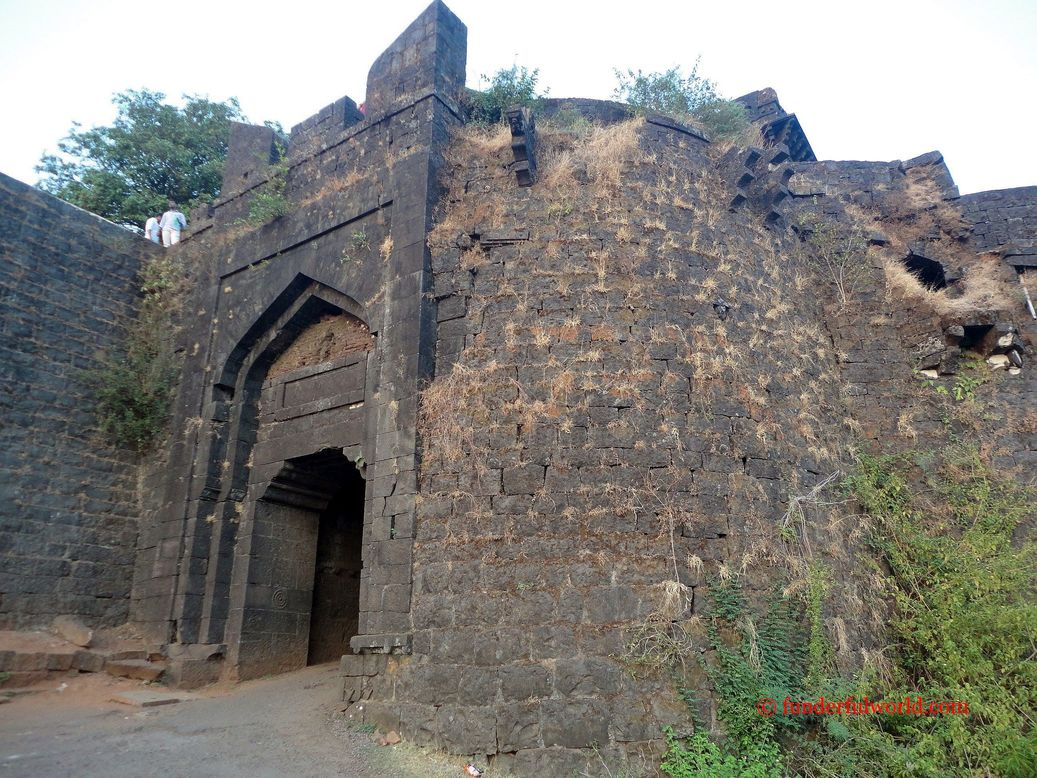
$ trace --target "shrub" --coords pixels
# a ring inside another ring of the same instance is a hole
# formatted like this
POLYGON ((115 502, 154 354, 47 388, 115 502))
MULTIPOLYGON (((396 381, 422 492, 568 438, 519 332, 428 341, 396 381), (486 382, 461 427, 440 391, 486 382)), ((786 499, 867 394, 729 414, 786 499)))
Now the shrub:
POLYGON ((714 139, 731 138, 744 132, 749 126, 744 107, 735 101, 726 100, 717 93, 715 82, 698 74, 699 61, 697 59, 686 78, 676 66, 664 72, 614 71, 618 83, 613 96, 642 113, 656 112, 699 125, 714 139))
MULTIPOLYGON (((733 579, 714 581, 710 587, 712 622, 708 629, 708 639, 716 660, 705 667, 715 691, 718 718, 726 736, 722 743, 714 743, 701 731, 683 741, 670 730, 664 730, 668 747, 660 769, 672 778, 689 778, 693 776, 751 776, 755 778, 780 778, 786 762, 780 743, 780 736, 800 727, 797 718, 760 716, 757 706, 761 699, 802 699, 807 657, 802 647, 805 632, 801 625, 800 608, 791 600, 777 592, 772 596, 766 615, 756 624, 750 614, 738 581, 733 579)), ((682 688, 681 696, 690 702, 692 691, 682 688)))
POLYGON ((746 753, 737 755, 724 751, 703 733, 696 733, 689 739, 681 741, 668 726, 664 731, 668 749, 660 767, 661 771, 672 778, 698 778, 705 775, 711 778, 779 778, 782 774, 780 767, 781 758, 778 746, 772 742, 760 742, 750 745, 746 753))
POLYGON ((808 262, 820 273, 833 282, 841 305, 847 305, 858 286, 867 280, 870 268, 867 258, 868 242, 861 228, 856 224, 846 227, 817 216, 805 217, 798 227, 813 251, 808 254, 808 262))
POLYGON ((492 77, 483 76, 481 80, 488 80, 491 86, 485 91, 466 90, 466 100, 469 120, 477 124, 490 125, 504 121, 506 110, 516 105, 526 106, 535 110, 546 93, 538 93, 539 69, 531 70, 523 66, 514 65, 510 68, 498 70, 492 77))
POLYGON ((725 738, 714 743, 702 731, 684 739, 666 729, 667 752, 659 769, 673 778, 693 776, 870 775, 891 777, 952 775, 1014 778, 1031 775, 1037 760, 1037 741, 1030 712, 1037 706, 1037 664, 1032 660, 1037 639, 1037 609, 1031 599, 1037 580, 1037 546, 1031 538, 1033 511, 1030 492, 1009 479, 997 476, 976 452, 960 446, 918 457, 923 477, 907 477, 911 462, 905 457, 862 457, 846 484, 873 521, 870 536, 894 610, 880 663, 866 665, 854 678, 838 677, 821 617, 830 573, 813 560, 803 608, 775 593, 766 614, 755 625, 736 579, 710 584, 712 624, 708 635, 714 658, 707 666, 725 738), (754 708, 759 699, 841 700, 851 696, 876 702, 912 699, 968 703, 968 715, 898 715, 894 714, 759 716, 754 708))
POLYGON ((287 214, 290 209, 290 204, 284 193, 284 186, 283 182, 273 182, 273 185, 257 193, 249 203, 249 212, 246 222, 258 226, 270 222, 287 214))
POLYGON ((688 116, 700 107, 718 99, 714 82, 699 75, 698 70, 699 62, 697 61, 685 79, 677 66, 663 72, 644 73, 640 70, 636 71, 628 70, 624 73, 618 69, 614 70, 618 83, 614 93, 615 97, 642 111, 656 111, 674 116, 688 116))
POLYGON ((1030 494, 1012 481, 996 476, 974 451, 960 448, 947 451, 937 467, 927 463, 925 496, 908 483, 905 459, 863 457, 849 484, 877 525, 872 541, 889 571, 888 580, 895 600, 895 615, 890 624, 890 680, 883 691, 886 700, 918 695, 926 699, 969 702, 969 716, 868 716, 851 720, 865 756, 883 762, 888 775, 1028 775, 1037 761, 1037 742, 1031 714, 1037 704, 1037 664, 1033 660, 1037 636, 1037 610, 1031 598, 1037 581, 1037 546, 1031 538, 1017 538, 1018 531, 1034 518, 1030 494))
POLYGON ((746 134, 750 127, 750 123, 744 106, 737 101, 718 99, 701 106, 692 114, 692 118, 700 124, 711 138, 721 140, 735 138, 746 134))
POLYGON ((291 203, 285 193, 289 168, 287 157, 287 142, 279 137, 275 142, 278 160, 270 166, 268 180, 252 197, 249 203, 249 212, 245 222, 254 226, 260 226, 286 215, 291 210, 291 203))
POLYGON ((138 451, 146 450, 162 430, 167 419, 175 370, 169 355, 161 345, 147 337, 134 333, 127 340, 122 360, 106 359, 98 380, 97 395, 99 424, 102 430, 117 446, 138 451))

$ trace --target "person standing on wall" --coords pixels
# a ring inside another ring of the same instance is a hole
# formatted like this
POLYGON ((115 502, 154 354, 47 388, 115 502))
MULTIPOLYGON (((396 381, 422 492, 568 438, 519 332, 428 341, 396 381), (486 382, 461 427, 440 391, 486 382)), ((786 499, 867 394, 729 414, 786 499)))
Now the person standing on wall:
POLYGON ((145 230, 145 234, 152 242, 159 243, 161 242, 160 235, 160 216, 152 216, 147 219, 144 230, 145 230))
POLYGON ((168 247, 174 245, 180 241, 181 231, 186 228, 187 220, 183 213, 177 210, 177 204, 173 201, 169 201, 168 206, 169 209, 162 215, 160 223, 163 246, 168 247))

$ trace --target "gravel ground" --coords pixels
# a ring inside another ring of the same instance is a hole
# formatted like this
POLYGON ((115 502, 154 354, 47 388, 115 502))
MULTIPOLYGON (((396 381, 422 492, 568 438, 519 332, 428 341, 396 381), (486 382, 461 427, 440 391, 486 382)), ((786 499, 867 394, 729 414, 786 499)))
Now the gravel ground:
POLYGON ((110 702, 112 693, 142 688, 140 684, 99 674, 74 676, 60 692, 52 682, 40 693, 20 695, 0 707, 0 776, 47 778, 54 776, 104 776, 108 778, 216 778, 297 776, 301 778, 332 776, 378 776, 386 778, 434 778, 463 775, 463 762, 406 745, 378 747, 370 735, 352 730, 339 714, 337 665, 322 665, 279 676, 202 692, 198 698, 171 705, 143 709, 110 702))

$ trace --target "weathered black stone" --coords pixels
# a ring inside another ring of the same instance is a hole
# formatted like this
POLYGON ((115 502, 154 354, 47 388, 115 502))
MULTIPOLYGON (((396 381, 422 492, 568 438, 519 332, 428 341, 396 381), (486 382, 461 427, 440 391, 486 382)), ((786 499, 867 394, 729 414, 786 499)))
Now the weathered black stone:
MULTIPOLYGON (((875 246, 900 245, 899 227, 916 214, 906 192, 933 191, 941 211, 963 207, 974 228, 954 234, 957 248, 996 247, 1008 261, 1033 255, 1035 197, 1016 189, 952 200, 956 190, 938 153, 905 162, 815 162, 799 124, 767 89, 744 103, 763 133, 763 147, 708 156, 706 142, 664 118, 637 126, 639 143, 657 160, 613 167, 619 184, 595 194, 594 213, 554 216, 538 187, 517 192, 507 158, 446 161, 456 89, 464 82, 463 26, 437 2, 388 49, 372 70, 364 115, 344 97, 293 128, 285 162, 291 213, 253 230, 237 224, 271 172, 272 137, 265 128, 237 127, 223 196, 177 251, 193 272, 181 346, 186 360, 168 447, 142 470, 141 504, 128 463, 94 446, 72 370, 92 364, 95 346, 132 303, 136 265, 107 226, 88 258, 47 229, 54 204, 22 189, 3 201, 10 246, 25 240, 47 260, 5 276, 0 363, 1 468, 14 516, 1 527, 3 613, 77 612, 101 621, 126 610, 126 559, 143 512, 132 599, 136 625, 171 646, 178 683, 199 683, 217 661, 241 677, 297 667, 307 660, 318 514, 353 472, 365 478, 356 513, 359 611, 342 664, 343 698, 361 719, 418 742, 485 757, 519 775, 584 773, 659 751, 661 726, 686 722, 686 707, 665 682, 627 675, 617 660, 640 625, 659 621, 663 582, 681 582, 686 614, 709 615, 708 580, 740 566, 752 606, 766 607, 774 571, 749 562, 754 545, 781 522, 791 501, 847 462, 849 446, 881 447, 915 433, 924 440, 944 433, 943 421, 920 396, 911 369, 923 365, 947 373, 970 343, 1021 356, 1035 337, 1029 323, 987 313, 961 321, 891 303, 870 251, 851 305, 836 305, 833 284, 810 263, 809 216, 851 227, 849 205, 896 222, 875 246), (448 459, 418 419, 422 392, 432 378, 461 381, 447 434, 459 432, 461 453, 448 459), (366 324, 365 347, 286 366, 277 362, 329 320, 366 324), (459 206, 455 234, 430 249, 437 209, 459 206), (478 247, 484 260, 474 273, 461 267, 462 253, 478 247), (463 200, 493 197, 502 210, 489 216, 463 200), (81 290, 99 278, 111 287, 92 297, 81 290)), ((1032 429, 1023 424, 998 428, 1000 466, 1031 472, 1037 459, 1032 429)), ((703 721, 715 715, 711 684, 694 661, 685 681, 703 721)), ((1024 407, 1035 389, 1027 370, 996 385, 1009 406, 1024 407)), ((614 122, 631 114, 618 104, 572 101, 583 114, 614 122)), ((807 517, 802 525, 819 555, 839 527, 807 517)), ((834 585, 853 576, 851 540, 832 555, 834 585)), ((911 248, 927 259, 940 244, 928 236, 911 248)), ((89 233, 93 219, 76 211, 68 223, 89 233)), ((576 169, 575 186, 594 184, 594 171, 576 169)))
POLYGON ((144 238, 0 174, 0 367, 0 373, 9 383, 0 388, 0 494, 5 505, 0 545, 4 575, 0 590, 0 628, 45 627, 56 614, 77 614, 92 626, 114 626, 127 620, 137 528, 134 457, 107 447, 95 427, 90 371, 100 369, 103 353, 116 357, 138 299, 140 266, 162 250, 144 238))
POLYGON ((512 137, 511 145, 514 161, 512 167, 516 174, 518 185, 524 187, 532 186, 536 179, 536 129, 532 113, 527 108, 519 106, 507 110, 507 117, 512 137))

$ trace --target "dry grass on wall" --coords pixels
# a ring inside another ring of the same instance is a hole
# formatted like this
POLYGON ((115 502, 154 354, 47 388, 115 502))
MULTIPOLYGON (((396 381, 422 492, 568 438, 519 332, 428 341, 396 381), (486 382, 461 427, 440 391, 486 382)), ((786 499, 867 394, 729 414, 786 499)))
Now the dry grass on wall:
POLYGON ((965 273, 961 282, 961 293, 955 297, 946 289, 933 289, 922 283, 917 276, 910 272, 900 260, 886 253, 881 258, 884 277, 889 291, 904 300, 923 304, 943 316, 954 318, 964 318, 974 314, 1000 311, 1016 313, 1022 298, 1018 284, 1011 278, 999 256, 989 253, 973 257, 965 267, 965 273))
MULTIPOLYGON (((427 445, 422 467, 424 497, 443 507, 435 520, 446 527, 438 542, 493 563, 495 540, 521 541, 533 526, 541 528, 540 541, 579 539, 576 559, 641 582, 650 621, 664 583, 695 587, 716 576, 744 575, 762 589, 774 586, 775 568, 797 580, 807 573, 780 529, 785 499, 812 488, 806 468, 827 476, 849 461, 850 421, 841 404, 836 354, 810 296, 808 270, 796 262, 796 238, 768 231, 749 214, 727 214, 729 194, 709 155, 693 144, 652 148, 645 144, 642 119, 573 136, 544 122, 539 140, 540 182, 530 190, 519 190, 509 170, 510 138, 503 129, 491 134, 464 129, 449 154, 448 203, 430 237, 438 296, 462 293, 468 300, 466 347, 448 372, 438 375, 422 396, 420 437, 427 445), (503 469, 546 460, 547 477, 522 521, 496 516, 485 494, 497 494, 503 469), (529 229, 529 241, 485 250, 467 244, 464 237, 488 227, 529 229), (748 472, 750 459, 772 463, 778 482, 748 472), (733 524, 728 539, 696 540, 707 525, 727 536, 727 519, 733 524), (635 536, 646 539, 634 559, 625 543, 635 536), (719 301, 732 308, 730 317, 717 316, 719 301), (642 531, 638 536, 615 531, 619 526, 642 531)), ((812 552, 846 556, 851 528, 825 516, 811 523, 812 552)))
POLYGON ((889 246, 871 249, 883 274, 889 295, 927 307, 943 318, 958 319, 972 315, 999 312, 1017 315, 1022 311, 1022 296, 1013 272, 994 254, 976 254, 964 239, 968 233, 967 224, 956 204, 942 199, 943 193, 924 167, 910 170, 904 188, 883 193, 874 210, 852 205, 846 207, 846 216, 863 229, 877 228, 889 238, 889 246), (926 251, 946 264, 963 269, 963 277, 955 289, 931 289, 905 267, 902 260, 912 248, 922 244, 926 251))
MULTIPOLYGON (((848 678, 863 667, 880 676, 888 665, 889 584, 864 563, 879 526, 836 488, 853 465, 854 451, 889 434, 926 444, 940 435, 930 401, 916 397, 899 330, 939 325, 933 311, 905 313, 902 301, 882 298, 885 262, 920 239, 957 251, 955 215, 939 207, 912 214, 908 202, 890 227, 863 210, 838 223, 891 233, 891 249, 870 248, 860 299, 840 308, 820 288, 809 241, 763 226, 749 209, 729 213, 730 187, 717 176, 713 149, 651 142, 651 134, 623 127, 573 135, 545 124, 540 130, 540 182, 529 190, 515 187, 507 134, 467 144, 463 133, 450 153, 447 204, 430 243, 436 296, 466 315, 448 323, 448 358, 421 398, 419 438, 424 444, 415 546, 415 613, 434 612, 443 633, 474 642, 528 630, 530 651, 518 661, 553 665, 537 657, 540 636, 571 635, 571 656, 621 662, 638 675, 632 694, 664 706, 671 677, 694 692, 703 720, 715 722, 724 688, 704 675, 700 662, 717 665, 706 627, 719 612, 724 588, 740 588, 747 602, 728 626, 743 633, 746 663, 760 670, 769 600, 777 588, 809 613, 810 651, 848 678), (424 584, 450 577, 465 607, 447 609, 424 584), (489 229, 528 232, 528 241, 481 246, 476 236, 489 229), (523 609, 528 621, 511 621, 523 609)), ((988 257, 970 257, 961 298, 925 291, 898 261, 886 283, 935 308, 994 306, 1002 280, 988 257)), ((1034 429, 1033 413, 1011 427, 1034 429)))

